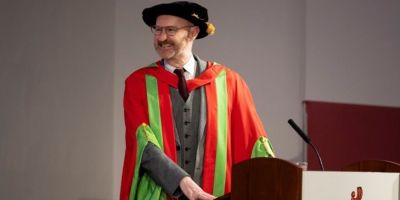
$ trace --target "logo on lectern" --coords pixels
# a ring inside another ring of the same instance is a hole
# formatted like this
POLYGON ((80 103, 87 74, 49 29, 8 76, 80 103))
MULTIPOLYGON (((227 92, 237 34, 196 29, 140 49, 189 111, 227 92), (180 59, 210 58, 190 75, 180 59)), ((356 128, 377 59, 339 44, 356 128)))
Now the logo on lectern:
POLYGON ((357 187, 356 193, 355 191, 353 191, 351 193, 351 200, 362 200, 363 192, 363 190, 361 186, 357 187))

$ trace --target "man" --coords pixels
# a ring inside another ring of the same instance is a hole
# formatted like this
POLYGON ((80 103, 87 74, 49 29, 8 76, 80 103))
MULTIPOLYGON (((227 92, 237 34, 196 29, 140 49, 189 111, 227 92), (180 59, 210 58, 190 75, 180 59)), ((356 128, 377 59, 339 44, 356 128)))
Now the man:
POLYGON ((181 1, 165 4, 160 4, 143 10, 143 20, 151 28, 154 35, 154 47, 161 59, 153 64, 135 71, 126 80, 124 100, 124 104, 126 131, 126 148, 121 189, 121 199, 163 199, 168 198, 191 199, 213 199, 230 191, 231 171, 233 164, 255 157, 266 157, 274 155, 261 121, 258 116, 249 90, 245 82, 237 73, 222 65, 214 62, 204 61, 192 54, 192 47, 195 40, 200 39, 212 34, 215 30, 214 26, 208 22, 207 9, 195 3, 181 1))

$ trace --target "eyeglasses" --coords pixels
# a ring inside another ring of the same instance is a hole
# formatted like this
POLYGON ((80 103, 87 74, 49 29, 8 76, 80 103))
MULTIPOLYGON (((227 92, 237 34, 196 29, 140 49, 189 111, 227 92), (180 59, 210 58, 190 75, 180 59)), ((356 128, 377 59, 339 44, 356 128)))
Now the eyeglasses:
POLYGON ((153 34, 157 36, 161 35, 163 32, 164 29, 165 31, 165 33, 169 36, 174 36, 178 31, 182 29, 194 27, 195 26, 185 26, 181 27, 169 26, 164 27, 156 26, 152 26, 150 27, 153 34))

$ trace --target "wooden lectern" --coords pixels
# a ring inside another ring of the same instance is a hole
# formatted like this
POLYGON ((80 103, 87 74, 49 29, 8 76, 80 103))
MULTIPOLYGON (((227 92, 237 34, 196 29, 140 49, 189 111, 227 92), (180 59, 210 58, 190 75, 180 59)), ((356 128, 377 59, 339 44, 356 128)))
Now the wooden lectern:
POLYGON ((232 185, 231 190, 232 192, 221 197, 217 198, 217 200, 279 200, 285 199, 296 200, 301 200, 302 194, 302 168, 301 168, 290 162, 276 158, 256 158, 250 160, 244 161, 233 166, 232 173, 232 185))
POLYGON ((326 199, 330 200, 345 199, 351 199, 352 192, 359 188, 364 191, 364 196, 368 199, 398 199, 400 196, 399 188, 400 182, 400 164, 388 161, 360 161, 343 168, 343 171, 332 172, 326 171, 304 171, 299 167, 292 163, 278 158, 256 158, 250 160, 244 161, 233 166, 232 173, 232 185, 230 193, 216 199, 219 200, 301 200, 326 199))

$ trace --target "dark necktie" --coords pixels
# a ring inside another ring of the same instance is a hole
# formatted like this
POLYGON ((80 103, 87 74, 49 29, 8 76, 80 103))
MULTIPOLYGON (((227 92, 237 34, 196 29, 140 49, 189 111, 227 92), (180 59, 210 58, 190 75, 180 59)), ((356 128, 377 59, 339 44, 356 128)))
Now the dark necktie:
POLYGON ((186 82, 186 80, 184 76, 184 69, 180 68, 178 68, 174 70, 174 73, 177 74, 178 78, 178 89, 180 94, 185 101, 186 101, 189 95, 188 92, 186 82))

